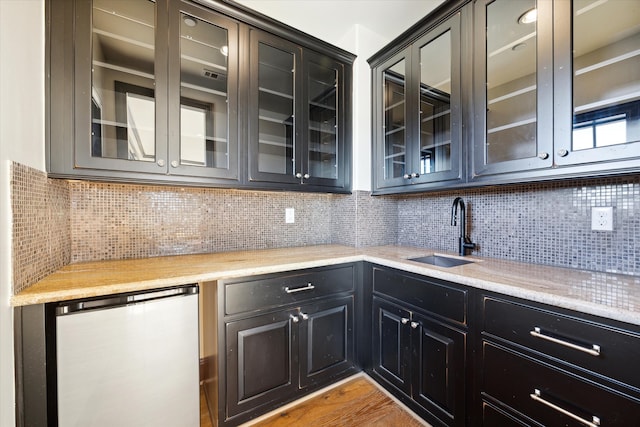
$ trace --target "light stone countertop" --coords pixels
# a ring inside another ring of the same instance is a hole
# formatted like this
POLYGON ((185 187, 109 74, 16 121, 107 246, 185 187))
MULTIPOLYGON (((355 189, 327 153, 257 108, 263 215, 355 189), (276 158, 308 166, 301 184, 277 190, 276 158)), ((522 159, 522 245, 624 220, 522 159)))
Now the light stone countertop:
POLYGON ((438 253, 455 257, 454 254, 421 248, 394 246, 358 248, 336 245, 315 246, 159 257, 154 258, 80 263, 66 266, 12 297, 12 306, 18 306, 83 298, 239 277, 309 268, 364 260, 374 263, 457 283, 625 322, 640 325, 640 277, 529 264, 498 259, 469 256, 464 258, 476 262, 451 268, 438 267, 406 260, 410 258, 438 253))

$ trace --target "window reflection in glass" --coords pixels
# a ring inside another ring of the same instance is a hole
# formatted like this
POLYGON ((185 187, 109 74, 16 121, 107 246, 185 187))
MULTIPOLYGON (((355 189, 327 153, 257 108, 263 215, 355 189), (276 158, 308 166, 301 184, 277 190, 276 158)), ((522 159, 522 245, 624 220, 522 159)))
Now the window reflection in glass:
POLYGON ((155 120, 154 71, 155 3, 148 0, 133 0, 125 2, 117 2, 105 0, 93 0, 92 59, 92 156, 151 162, 155 162, 155 120))
POLYGON ((451 166, 451 73, 451 33, 447 31, 421 48, 420 53, 421 74, 420 95, 420 174, 426 174, 450 170, 451 166))
POLYGON ((384 95, 384 120, 383 127, 385 139, 384 152, 384 166, 385 170, 384 175, 385 179, 391 179, 401 177, 406 173, 405 171, 407 158, 406 153, 406 139, 405 135, 406 117, 405 88, 405 60, 403 59, 383 72, 384 95))
POLYGON ((258 53, 259 57, 258 83, 259 89, 258 97, 259 115, 259 144, 258 171, 263 172, 291 175, 295 174, 294 153, 294 71, 294 55, 290 53, 263 43, 259 43, 258 53))
POLYGON ((573 133, 572 150, 583 150, 640 141, 640 2, 633 0, 600 1, 596 0, 573 0, 573 133))
POLYGON ((318 178, 337 179, 338 146, 337 129, 337 96, 336 92, 337 82, 337 70, 309 61, 308 71, 309 115, 309 173, 311 177, 318 178))
POLYGON ((227 30, 193 16, 182 13, 180 25, 180 92, 181 96, 180 127, 180 164, 185 165, 228 169, 229 165, 227 81, 228 36, 227 30))
POLYGON ((486 48, 487 52, 486 63, 487 88, 486 145, 486 163, 493 163, 533 157, 537 154, 537 65, 536 52, 537 38, 536 21, 518 20, 528 12, 536 8, 536 0, 496 0, 488 5, 486 11, 486 48))

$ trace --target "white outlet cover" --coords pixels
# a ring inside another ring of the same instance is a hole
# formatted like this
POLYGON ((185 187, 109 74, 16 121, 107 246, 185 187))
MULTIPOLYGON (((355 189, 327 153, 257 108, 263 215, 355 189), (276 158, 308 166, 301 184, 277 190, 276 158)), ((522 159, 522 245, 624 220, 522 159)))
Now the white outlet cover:
POLYGON ((595 231, 613 231, 613 207, 592 207, 591 224, 591 229, 595 231))
POLYGON ((295 212, 294 208, 285 208, 285 223, 295 223, 295 212))

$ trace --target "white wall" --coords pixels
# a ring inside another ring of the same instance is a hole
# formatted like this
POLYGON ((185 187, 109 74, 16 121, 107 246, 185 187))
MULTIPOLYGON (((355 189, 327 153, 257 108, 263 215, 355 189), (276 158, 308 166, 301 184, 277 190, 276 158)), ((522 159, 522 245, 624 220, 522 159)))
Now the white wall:
POLYGON ((44 0, 0 0, 0 198, 1 202, 0 215, 0 426, 15 426, 14 372, 13 353, 13 317, 9 301, 11 294, 11 220, 9 186, 9 169, 10 161, 16 161, 41 170, 45 170, 44 137, 44 0))
POLYGON ((371 190, 371 85, 370 70, 367 59, 384 46, 443 2, 443 0, 235 0, 239 3, 357 55, 354 66, 353 111, 353 190, 371 190))

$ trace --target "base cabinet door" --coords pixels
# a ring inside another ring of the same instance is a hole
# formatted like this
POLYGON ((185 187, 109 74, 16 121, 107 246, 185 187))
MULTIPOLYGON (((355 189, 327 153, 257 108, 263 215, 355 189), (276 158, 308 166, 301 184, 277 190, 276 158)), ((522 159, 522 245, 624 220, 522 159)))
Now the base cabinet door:
POLYGON ((413 365, 412 380, 412 398, 421 405, 448 425, 455 426, 464 426, 465 391, 464 386, 464 354, 466 334, 414 313, 410 324, 413 333, 412 340, 413 365))
POLYGON ((374 297, 373 302, 374 322, 373 327, 373 371, 385 380, 408 395, 411 395, 411 374, 410 370, 411 362, 410 342, 411 336, 409 324, 411 314, 410 312, 384 300, 374 297))
POLYGON ((352 367, 353 353, 354 304, 352 295, 344 298, 300 308, 299 337, 299 374, 300 388, 305 388, 317 384, 322 383, 352 367))
POLYGON ((227 419, 250 409, 254 409, 271 402, 294 394, 298 387, 297 374, 297 346, 293 329, 294 319, 298 311, 288 310, 226 323, 226 334, 227 338, 226 349, 227 370, 226 374, 227 388, 227 419))

